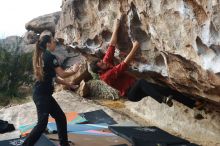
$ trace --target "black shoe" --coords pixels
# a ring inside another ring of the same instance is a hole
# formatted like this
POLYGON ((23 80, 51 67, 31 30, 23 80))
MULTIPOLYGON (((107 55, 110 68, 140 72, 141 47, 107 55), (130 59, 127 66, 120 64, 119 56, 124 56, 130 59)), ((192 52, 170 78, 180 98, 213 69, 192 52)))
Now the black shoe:
POLYGON ((163 98, 163 102, 169 106, 170 107, 172 107, 173 106, 172 97, 171 95, 163 98))

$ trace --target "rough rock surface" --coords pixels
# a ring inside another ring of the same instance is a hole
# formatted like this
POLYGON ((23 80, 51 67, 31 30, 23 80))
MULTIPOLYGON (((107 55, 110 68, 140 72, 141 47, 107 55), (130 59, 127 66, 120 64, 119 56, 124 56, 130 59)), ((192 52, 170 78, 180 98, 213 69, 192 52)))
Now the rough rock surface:
POLYGON ((220 114, 220 109, 216 110, 213 106, 211 111, 196 111, 192 109, 188 108, 177 102, 174 102, 174 106, 172 107, 171 108, 164 104, 160 104, 150 97, 147 97, 142 100, 141 101, 136 103, 128 101, 125 104, 127 109, 134 114, 139 116, 144 119, 147 119, 148 122, 160 127, 170 132, 179 133, 182 137, 195 140, 197 144, 208 145, 206 146, 216 145, 216 146, 220 145, 220 118, 219 120, 220 114), (198 114, 201 114, 203 117, 203 119, 198 120, 193 117, 198 114))
POLYGON ((219 7, 219 1, 215 0, 210 1, 206 0, 202 1, 194 0, 124 0, 117 1, 105 0, 67 0, 63 2, 61 15, 56 30, 56 37, 61 37, 69 44, 73 43, 78 45, 85 46, 89 49, 94 51, 103 47, 109 41, 112 31, 113 21, 119 13, 123 13, 121 29, 119 35, 119 58, 123 59, 122 52, 128 52, 131 46, 131 39, 135 38, 141 42, 141 49, 136 58, 134 65, 138 72, 154 72, 162 75, 161 81, 170 80, 165 82, 170 86, 174 83, 176 88, 180 91, 206 98, 219 103, 220 99, 220 93, 217 92, 220 83, 215 80, 220 78, 214 74, 220 71, 217 67, 219 58, 219 24, 218 25, 220 12, 219 7), (165 57, 161 57, 161 50, 165 53, 165 57), (211 73, 211 79, 206 75, 211 73), (182 71, 182 74, 176 75, 182 71))
MULTIPOLYGON (((118 60, 122 60, 125 56, 124 54, 130 51, 132 39, 136 39, 141 42, 141 48, 136 57, 131 67, 131 71, 136 75, 157 83, 169 86, 174 89, 191 95, 195 98, 201 98, 219 105, 220 103, 220 94, 219 90, 220 84, 220 77, 217 75, 220 71, 218 67, 220 49, 219 45, 220 41, 219 37, 220 33, 220 4, 218 0, 150 0, 122 0, 118 1, 104 0, 63 0, 62 11, 56 30, 55 36, 64 39, 65 43, 77 46, 84 52, 97 55, 98 50, 104 50, 110 39, 112 32, 113 21, 115 20, 118 14, 123 13, 118 40, 118 49, 115 54, 118 60)), ((195 120, 193 116, 195 110, 188 109, 180 104, 175 102, 174 107, 170 108, 166 108, 150 100, 135 103, 130 103, 128 107, 132 112, 157 125, 167 129, 172 130, 186 137, 190 137, 202 143, 206 141, 212 141, 219 144, 219 122, 220 116, 218 110, 212 109, 215 113, 207 113, 207 118, 200 121, 195 120)))
POLYGON ((57 45, 55 50, 56 51, 52 52, 56 57, 60 65, 63 65, 68 58, 69 56, 70 58, 70 56, 67 51, 66 52, 65 46, 61 45, 63 44, 58 44, 60 45, 57 45))
POLYGON ((44 30, 48 30, 52 32, 53 33, 55 32, 55 28, 60 16, 60 12, 54 12, 56 13, 49 14, 42 16, 39 17, 34 19, 27 23, 26 23, 25 27, 27 30, 31 30, 35 32, 36 33, 40 33, 44 31, 44 30))
POLYGON ((35 33, 36 32, 31 31, 27 31, 29 32, 26 32, 23 39, 24 39, 24 43, 27 44, 35 44, 37 41, 39 37, 40 36, 35 33))

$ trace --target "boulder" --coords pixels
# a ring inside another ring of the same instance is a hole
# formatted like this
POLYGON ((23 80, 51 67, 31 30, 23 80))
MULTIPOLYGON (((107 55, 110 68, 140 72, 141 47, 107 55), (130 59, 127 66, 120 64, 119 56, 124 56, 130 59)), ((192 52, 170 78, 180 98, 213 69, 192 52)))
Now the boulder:
POLYGON ((52 36, 52 32, 48 30, 43 30, 45 31, 41 32, 40 37, 41 38, 46 35, 52 36))
POLYGON ((116 54, 119 60, 124 60, 126 54, 130 51, 131 45, 131 41, 135 39, 141 42, 141 48, 138 52, 134 60, 132 67, 132 71, 136 71, 141 74, 156 75, 160 76, 159 80, 152 78, 150 80, 158 84, 163 81, 163 84, 171 87, 170 82, 177 86, 178 90, 193 95, 199 96, 214 102, 220 103, 220 95, 217 91, 219 84, 215 81, 210 80, 210 73, 212 78, 219 80, 218 75, 214 75, 220 71, 217 67, 220 53, 219 48, 220 39, 219 39, 218 17, 220 14, 218 1, 206 1, 188 0, 184 1, 174 0, 169 1, 157 0, 130 0, 112 1, 108 0, 104 1, 94 0, 95 1, 85 0, 64 0, 62 6, 62 11, 56 29, 56 35, 54 36, 64 38, 66 44, 73 44, 83 49, 84 52, 94 54, 99 50, 103 50, 108 43, 112 33, 113 22, 121 13, 121 24, 118 36, 118 47, 119 51, 116 54), (160 53, 167 54, 165 58, 160 53), (177 71, 183 71, 181 74, 177 71), (188 64, 190 62, 190 68, 188 64))
POLYGON ((35 32, 31 31, 27 31, 29 32, 26 32, 23 38, 24 39, 24 43, 27 44, 35 44, 39 38, 39 34, 38 36, 35 32))
MULTIPOLYGON (((62 0, 62 11, 54 14, 39 17, 26 24, 26 28, 40 34, 45 30, 55 33, 55 38, 63 38, 65 44, 73 46, 63 52, 56 55, 62 59, 63 68, 67 68, 76 63, 83 63, 83 68, 74 76, 67 80, 81 85, 77 92, 81 95, 87 92, 86 87, 89 91, 89 96, 100 98, 115 99, 119 98, 117 92, 100 80, 93 80, 80 82, 87 77, 90 78, 87 67, 83 62, 93 55, 99 58, 103 58, 99 54, 104 54, 111 37, 113 25, 113 21, 121 14, 121 25, 119 30, 117 50, 115 54, 118 61, 123 60, 131 48, 132 40, 136 39, 142 44, 134 59, 129 70, 133 75, 161 85, 168 86, 176 90, 187 94, 192 98, 206 100, 211 107, 220 106, 220 78, 219 74, 220 70, 219 65, 220 45, 220 18, 220 5, 218 0, 153 0, 122 0, 118 1, 108 0, 62 0)), ((207 141, 212 141, 214 146, 219 143, 219 120, 220 118, 218 109, 211 109, 212 113, 206 112, 201 121, 196 120, 193 115, 196 110, 192 109, 188 109, 180 103, 174 102, 174 107, 169 108, 164 105, 160 105, 149 99, 145 99, 136 103, 127 102, 127 108, 133 113, 152 123, 180 134, 184 137, 190 137, 194 140, 205 145, 207 141)))
POLYGON ((26 22, 25 28, 29 31, 31 30, 35 32, 36 33, 40 33, 44 31, 44 30, 48 30, 52 32, 53 33, 55 33, 55 28, 60 16, 60 12, 56 12, 54 13, 45 15, 35 18, 27 23, 26 22))
MULTIPOLYGON (((74 46, 68 50, 72 51, 78 48, 82 53, 94 55, 101 59, 97 52, 105 53, 109 41, 111 37, 113 25, 113 21, 121 14, 121 25, 119 30, 117 50, 115 55, 119 61, 123 60, 130 50, 132 41, 136 39, 142 44, 131 65, 130 71, 136 76, 161 85, 168 86, 178 91, 185 93, 192 98, 205 100, 213 106, 220 105, 220 91, 219 93, 220 79, 219 74, 220 70, 219 65, 220 45, 220 23, 220 5, 218 0, 207 1, 195 0, 122 0, 118 1, 106 0, 62 0, 62 11, 56 29, 55 37, 64 38, 65 43, 74 46)), ((200 122, 190 117, 196 110, 190 109, 189 113, 185 113, 184 105, 177 108, 180 104, 174 102, 174 107, 169 109, 150 101, 134 103, 135 109, 131 109, 132 102, 128 108, 137 115, 141 115, 146 121, 150 121, 162 127, 166 127, 187 137, 191 137, 197 141, 214 141, 214 144, 219 143, 217 140, 219 136, 219 127, 217 123, 219 120, 219 114, 214 114, 206 113, 210 120, 205 118, 200 122), (204 129, 208 131, 209 135, 207 139, 203 139, 206 133, 204 129), (168 112, 172 116, 166 115, 168 112), (214 121, 211 117, 215 117, 214 121)), ((91 87, 90 92, 97 91, 92 96, 112 98, 111 93, 107 92, 106 96, 102 94, 100 87, 106 87, 100 80, 92 80, 86 83, 91 87)), ((215 113, 219 110, 212 109, 215 113)))
POLYGON ((76 93, 82 97, 87 97, 88 96, 90 91, 89 92, 89 88, 87 84, 83 79, 80 83, 79 87, 76 92, 76 93))
POLYGON ((220 142, 219 136, 220 134, 220 124, 219 126, 220 118, 219 120, 220 115, 219 112, 220 110, 218 106, 208 105, 209 109, 202 111, 198 111, 194 109, 191 109, 185 106, 178 102, 174 102, 174 107, 169 107, 165 104, 161 104, 156 101, 150 97, 146 97, 139 102, 133 102, 127 101, 125 104, 127 110, 141 118, 144 119, 156 126, 158 126, 172 133, 179 133, 181 137, 187 138, 189 140, 196 140, 196 143, 203 146, 218 145, 220 142), (197 117, 200 116, 200 119, 197 117))

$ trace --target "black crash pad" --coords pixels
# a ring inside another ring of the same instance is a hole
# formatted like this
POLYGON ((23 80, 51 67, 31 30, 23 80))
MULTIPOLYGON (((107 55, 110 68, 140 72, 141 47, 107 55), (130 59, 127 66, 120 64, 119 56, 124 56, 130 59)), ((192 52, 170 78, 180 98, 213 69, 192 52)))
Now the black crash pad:
POLYGON ((127 126, 110 126, 109 129, 116 134, 126 139, 131 142, 134 146, 159 146, 157 145, 162 146, 188 146, 192 145, 197 146, 193 144, 192 144, 188 141, 178 137, 172 135, 167 132, 160 129, 154 126, 150 127, 127 126))
POLYGON ((198 146, 198 145, 191 143, 187 143, 189 142, 182 144, 184 143, 178 144, 167 144, 166 142, 162 142, 156 141, 152 142, 148 140, 145 140, 141 138, 132 138, 132 140, 133 146, 198 146))
MULTIPOLYGON (((0 146, 22 146, 23 143, 26 138, 25 137, 23 138, 12 139, 10 140, 0 141, 0 146)), ((57 146, 52 142, 44 135, 43 134, 34 146, 57 146)))
POLYGON ((102 110, 98 110, 94 111, 78 114, 87 120, 88 122, 88 123, 92 124, 96 124, 105 123, 109 125, 117 124, 117 122, 115 120, 102 110))
POLYGON ((5 132, 10 132, 15 130, 15 128, 13 124, 10 124, 6 121, 0 120, 0 134, 7 133, 5 132))

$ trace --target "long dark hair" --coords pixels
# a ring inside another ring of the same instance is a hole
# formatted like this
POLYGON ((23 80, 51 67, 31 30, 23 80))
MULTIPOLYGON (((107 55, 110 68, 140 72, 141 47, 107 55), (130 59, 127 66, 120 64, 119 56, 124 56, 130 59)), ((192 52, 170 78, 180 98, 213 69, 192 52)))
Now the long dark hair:
POLYGON ((33 68, 35 77, 38 81, 42 81, 43 79, 43 62, 44 64, 42 57, 43 52, 47 49, 47 43, 50 43, 51 41, 51 36, 47 35, 46 35, 42 37, 37 41, 36 46, 36 48, 34 52, 33 59, 33 68))
POLYGON ((90 68, 92 72, 98 74, 98 72, 102 70, 98 65, 97 67, 97 63, 101 60, 94 60, 96 61, 92 61, 90 64, 90 68))

